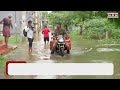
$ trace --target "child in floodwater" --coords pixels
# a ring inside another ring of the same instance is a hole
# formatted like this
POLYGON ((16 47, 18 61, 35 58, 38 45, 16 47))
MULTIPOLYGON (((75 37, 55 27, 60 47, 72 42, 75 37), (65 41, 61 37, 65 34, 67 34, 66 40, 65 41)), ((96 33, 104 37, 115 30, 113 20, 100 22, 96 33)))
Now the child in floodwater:
POLYGON ((32 52, 32 46, 34 38, 33 33, 35 33, 36 32, 32 26, 32 21, 30 20, 29 19, 28 24, 25 29, 26 33, 27 31, 27 36, 29 44, 29 52, 32 52))
POLYGON ((46 45, 46 40, 48 44, 49 42, 49 34, 50 30, 51 29, 47 28, 46 24, 42 30, 42 34, 44 35, 44 41, 46 45))

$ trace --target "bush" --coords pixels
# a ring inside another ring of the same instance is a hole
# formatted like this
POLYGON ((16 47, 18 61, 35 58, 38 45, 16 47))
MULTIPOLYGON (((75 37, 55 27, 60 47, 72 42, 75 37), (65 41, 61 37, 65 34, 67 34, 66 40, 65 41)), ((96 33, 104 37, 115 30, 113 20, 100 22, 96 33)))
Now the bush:
POLYGON ((6 59, 5 57, 4 59, 4 57, 0 55, 0 74, 5 67, 6 59))
MULTIPOLYGON (((109 31, 110 34, 110 32, 113 33, 110 31, 115 30, 117 31, 115 25, 107 20, 106 18, 95 18, 97 19, 92 19, 88 21, 86 21, 84 25, 85 27, 84 37, 87 38, 91 39, 89 38, 94 39, 101 39, 105 37, 104 33, 106 32, 104 31, 109 31)), ((112 34, 112 37, 115 37, 115 34, 112 34)))
POLYGON ((119 39, 120 37, 120 29, 113 29, 111 32, 110 36, 114 39, 119 39))

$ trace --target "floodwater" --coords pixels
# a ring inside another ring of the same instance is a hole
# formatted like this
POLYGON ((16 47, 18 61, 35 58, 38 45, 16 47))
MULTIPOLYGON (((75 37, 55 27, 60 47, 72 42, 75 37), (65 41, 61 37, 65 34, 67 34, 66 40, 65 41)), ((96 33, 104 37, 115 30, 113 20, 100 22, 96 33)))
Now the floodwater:
POLYGON ((49 48, 49 44, 44 46, 43 37, 41 34, 40 41, 38 41, 34 42, 33 49, 33 53, 29 54, 27 48, 28 48, 27 45, 29 43, 23 43, 15 50, 7 55, 5 56, 11 60, 20 60, 27 61, 29 63, 113 63, 114 65, 114 73, 113 75, 105 76, 83 76, 79 75, 75 76, 45 76, 41 75, 37 76, 9 76, 10 78, 15 79, 120 79, 120 46, 111 44, 113 45, 108 44, 102 45, 98 45, 96 40, 85 40, 78 37, 77 39, 71 39, 72 41, 72 46, 71 53, 68 55, 64 55, 66 56, 62 57, 58 55, 51 55, 50 52, 49 48))

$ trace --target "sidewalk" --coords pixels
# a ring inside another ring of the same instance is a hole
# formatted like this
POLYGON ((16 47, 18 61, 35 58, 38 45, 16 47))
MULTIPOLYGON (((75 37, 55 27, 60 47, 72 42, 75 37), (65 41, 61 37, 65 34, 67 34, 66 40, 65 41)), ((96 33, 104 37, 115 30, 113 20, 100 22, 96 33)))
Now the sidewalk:
POLYGON ((7 48, 6 45, 3 43, 4 42, 0 40, 0 55, 3 55, 7 53, 11 50, 14 48, 10 46, 7 48))

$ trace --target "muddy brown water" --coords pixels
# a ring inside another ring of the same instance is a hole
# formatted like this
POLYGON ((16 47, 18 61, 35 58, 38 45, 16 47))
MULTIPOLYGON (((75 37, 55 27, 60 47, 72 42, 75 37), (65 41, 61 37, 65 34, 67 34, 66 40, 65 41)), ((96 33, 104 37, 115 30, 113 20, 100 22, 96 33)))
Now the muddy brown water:
POLYGON ((37 76, 9 76, 10 78, 15 79, 120 79, 120 54, 120 47, 117 45, 113 45, 112 43, 112 47, 110 44, 108 47, 102 47, 106 45, 103 45, 99 46, 96 41, 89 41, 91 40, 86 41, 82 39, 77 39, 72 41, 72 49, 70 54, 63 57, 62 57, 58 55, 51 55, 50 52, 49 47, 49 43, 48 45, 44 45, 43 38, 42 34, 41 36, 41 40, 33 43, 33 53, 29 54, 27 48, 28 48, 27 45, 28 43, 26 42, 21 44, 18 48, 7 55, 5 56, 8 58, 12 60, 24 60, 28 62, 29 63, 113 63, 114 65, 114 75, 104 76, 98 76, 100 75, 94 76, 80 76, 82 75, 76 76, 64 76, 66 75, 60 76, 45 76, 41 75, 37 76), (92 46, 91 44, 96 44, 92 46), (115 47, 116 46, 118 47, 115 47))

